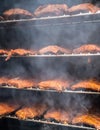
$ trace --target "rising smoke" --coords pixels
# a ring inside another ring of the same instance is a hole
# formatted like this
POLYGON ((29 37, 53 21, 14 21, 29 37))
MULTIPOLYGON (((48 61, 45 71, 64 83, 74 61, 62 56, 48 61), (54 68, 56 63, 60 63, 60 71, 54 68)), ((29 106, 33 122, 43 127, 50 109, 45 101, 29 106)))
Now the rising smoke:
MULTIPOLYGON (((47 26, 27 26, 2 29, 0 31, 0 48, 9 49, 21 48, 30 49, 35 49, 37 50, 45 46, 52 45, 56 44, 57 45, 71 49, 77 48, 81 45, 88 43, 94 43, 99 44, 100 40, 99 41, 100 28, 98 28, 99 23, 94 24, 90 23, 80 23, 82 24, 77 24, 77 26, 73 24, 67 25, 67 24, 47 26)), ((17 59, 13 58, 6 62, 5 63, 4 59, 0 61, 0 74, 15 77, 23 77, 21 76, 30 77, 35 77, 41 79, 39 80, 53 79, 57 77, 63 78, 80 79, 95 77, 96 77, 100 76, 99 69, 100 63, 98 62, 100 58, 92 58, 92 64, 87 63, 87 57, 79 57, 69 58, 65 57, 63 58, 19 58, 17 59)), ((81 109, 79 108, 83 108, 82 111, 88 111, 92 106, 92 102, 88 96, 86 95, 62 94, 63 93, 58 94, 54 93, 55 94, 48 93, 44 93, 41 97, 42 101, 46 103, 51 107, 60 107, 65 109, 68 108, 72 108, 73 111, 72 116, 73 116, 81 109)), ((16 4, 12 2, 3 2, 0 6, 2 5, 3 8, 0 8, 1 13, 2 12, 6 9, 8 9, 12 7, 18 7, 26 9, 32 12, 35 10, 38 5, 41 5, 51 3, 56 3, 56 1, 46 0, 43 1, 39 0, 35 1, 31 0, 30 2, 22 0, 21 3, 16 0, 16 4)), ((27 94, 27 92, 23 93, 20 93, 21 99, 22 101, 24 96, 24 102, 28 103, 29 102, 33 101, 35 102, 39 98, 37 93, 33 99, 33 94, 27 94)), ((56 130, 67 130, 67 128, 56 127, 54 126, 51 127, 45 124, 38 128, 42 130, 47 130, 51 129, 56 130)), ((61 1, 59 0, 59 3, 68 3, 69 7, 73 5, 73 1, 69 0, 65 1, 65 0, 61 1)), ((13 98, 16 99, 16 94, 14 91, 13 96, 13 98)), ((77 4, 81 3, 81 1, 77 0, 76 3, 77 4)), ((88 3, 89 2, 93 2, 92 0, 88 0, 88 3)), ((87 2, 87 0, 84 0, 84 3, 87 2)), ((24 127, 22 126, 20 122, 20 127, 24 127)), ((40 92, 39 95, 41 95, 40 92)), ((9 91, 8 94, 9 96, 9 91)))

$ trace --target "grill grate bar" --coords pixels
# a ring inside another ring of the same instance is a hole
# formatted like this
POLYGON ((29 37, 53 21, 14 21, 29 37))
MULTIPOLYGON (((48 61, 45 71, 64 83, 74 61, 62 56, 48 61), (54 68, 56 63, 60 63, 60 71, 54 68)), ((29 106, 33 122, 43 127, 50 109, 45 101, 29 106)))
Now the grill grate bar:
MULTIPOLYGON (((20 57, 18 58, 23 57, 74 57, 87 56, 85 57, 90 56, 100 56, 100 55, 99 51, 98 53, 87 53, 83 54, 85 53, 75 54, 71 53, 73 54, 56 54, 58 55, 51 54, 45 55, 47 54, 37 55, 38 54, 33 55, 19 56, 10 56, 13 57, 20 57)), ((8 56, 6 55, 0 55, 0 57, 2 57, 6 58, 8 56)))
POLYGON ((98 14, 100 14, 100 11, 99 11, 94 14, 90 12, 88 13, 82 13, 70 15, 54 16, 43 17, 37 18, 26 19, 12 20, 0 21, 0 23, 8 23, 19 22, 23 21, 21 22, 25 21, 24 22, 36 20, 44 20, 53 19, 57 18, 55 19, 64 18, 70 18, 75 17, 79 16, 77 17, 84 16, 88 16, 86 15, 90 16, 98 14))
POLYGON ((100 21, 100 11, 95 14, 89 13, 82 13, 74 15, 65 15, 61 16, 47 17, 36 18, 28 19, 13 20, 1 21, 0 22, 0 29, 3 29, 3 27, 8 27, 10 25, 12 27, 16 28, 17 25, 22 25, 26 26, 24 25, 35 26, 46 26, 57 25, 72 24, 70 25, 75 24, 90 23, 94 22, 99 23, 100 21))
POLYGON ((95 130, 95 128, 88 127, 75 125, 65 124, 53 122, 41 120, 31 119, 21 120, 14 116, 7 116, 3 118, 13 119, 21 121, 32 122, 37 123, 41 123, 51 125, 64 126, 73 128, 77 128, 91 130, 95 130))
MULTIPOLYGON (((6 89, 17 90, 21 91, 22 90, 35 91, 48 92, 50 92, 57 93, 59 92, 55 90, 44 90, 37 88, 17 88, 13 86, 0 86, 1 89, 6 89)), ((81 91, 77 90, 79 91, 66 90, 65 90, 63 91, 58 93, 60 93, 70 93, 83 94, 89 94, 96 95, 100 95, 100 92, 84 91, 79 90, 81 91)))

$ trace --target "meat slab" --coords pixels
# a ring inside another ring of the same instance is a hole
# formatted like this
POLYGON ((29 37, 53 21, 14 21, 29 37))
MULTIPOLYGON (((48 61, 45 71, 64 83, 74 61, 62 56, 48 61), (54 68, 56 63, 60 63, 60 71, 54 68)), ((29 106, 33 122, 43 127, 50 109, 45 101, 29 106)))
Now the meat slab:
POLYGON ((28 18, 32 18, 32 14, 28 11, 24 9, 16 8, 12 8, 14 9, 10 9, 3 12, 3 15, 6 20, 20 19, 26 18, 24 19, 28 18))
POLYGON ((1 116, 12 113, 13 112, 19 108, 21 106, 19 105, 14 103, 0 102, 0 116, 1 116))
POLYGON ((82 124, 80 123, 85 124, 92 126, 93 126, 99 130, 100 130, 100 114, 99 116, 91 114, 81 114, 83 115, 78 115, 75 117, 74 118, 72 121, 73 124, 82 124))
POLYGON ((66 14, 68 11, 68 6, 65 4, 49 4, 47 5, 39 6, 35 11, 34 13, 35 17, 41 17, 54 16, 58 16, 66 14))
POLYGON ((47 89, 51 89, 59 91, 62 91, 68 88, 69 88, 71 81, 67 80, 57 79, 53 79, 55 80, 48 80, 40 82, 38 85, 40 89, 45 89, 43 90, 47 89))
POLYGON ((12 55, 13 56, 17 56, 15 55, 20 56, 33 55, 35 54, 35 51, 28 50, 24 49, 13 49, 11 50, 10 50, 6 59, 6 61, 10 59, 12 55))
POLYGON ((57 109, 53 108, 49 110, 48 110, 44 116, 44 118, 48 120, 53 119, 59 122, 63 123, 68 124, 69 120, 69 117, 68 112, 65 111, 61 109, 57 109))
POLYGON ((43 48, 38 51, 39 54, 70 54, 71 52, 71 50, 70 50, 66 48, 66 49, 58 46, 56 45, 50 45, 52 46, 48 46, 43 48))
POLYGON ((90 80, 86 80, 80 81, 77 83, 71 86, 72 91, 73 90, 82 89, 88 89, 96 91, 100 91, 100 82, 96 80, 92 79, 88 79, 90 80))
POLYGON ((87 45, 83 45, 78 48, 74 49, 73 52, 74 53, 95 53, 100 52, 100 47, 96 45, 92 44, 85 44, 87 45))
POLYGON ((35 104, 30 104, 32 105, 22 107, 21 109, 16 112, 16 116, 20 119, 24 119, 22 120, 26 119, 30 118, 30 119, 41 116, 42 114, 43 116, 43 114, 47 109, 47 105, 43 104, 39 104, 37 103, 35 104))
POLYGON ((88 12, 95 13, 100 10, 100 8, 90 3, 85 3, 81 4, 73 6, 67 10, 71 13, 71 14, 83 12, 88 12))
POLYGON ((8 84, 9 86, 13 86, 19 88, 27 88, 36 87, 36 81, 33 79, 25 79, 21 78, 17 77, 19 78, 13 78, 8 80, 8 84))

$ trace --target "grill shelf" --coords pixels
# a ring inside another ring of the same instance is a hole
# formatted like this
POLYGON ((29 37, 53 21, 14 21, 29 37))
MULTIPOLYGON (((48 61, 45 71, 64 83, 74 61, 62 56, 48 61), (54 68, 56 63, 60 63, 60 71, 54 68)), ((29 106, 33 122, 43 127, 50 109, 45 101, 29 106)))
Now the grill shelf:
MULTIPOLYGON (((76 54, 59 54, 55 55, 51 54, 47 55, 43 54, 45 55, 41 54, 43 55, 38 55, 34 54, 36 55, 32 55, 20 56, 10 56, 13 57, 76 57, 80 56, 78 57, 83 56, 100 56, 100 55, 99 51, 98 53, 90 53, 82 54, 84 53, 76 54)), ((8 56, 6 55, 0 55, 0 57, 2 57, 6 58, 8 56)))
POLYGON ((37 26, 37 25, 40 26, 56 25, 69 24, 76 24, 87 23, 96 22, 100 22, 100 12, 95 13, 97 14, 87 13, 82 13, 75 15, 65 15, 61 16, 47 17, 36 18, 28 19, 13 20, 1 21, 0 24, 0 28, 7 27, 11 26, 16 27, 16 25, 22 25, 37 26))
POLYGON ((87 127, 83 126, 73 125, 66 124, 58 123, 47 121, 42 120, 30 119, 24 120, 20 120, 16 117, 12 116, 8 116, 4 117, 4 118, 17 120, 22 121, 30 122, 39 123, 51 125, 61 126, 65 126, 69 128, 77 128, 91 130, 95 130, 95 128, 87 127))
MULTIPOLYGON (((21 90, 35 91, 46 92, 50 92, 57 93, 59 92, 55 90, 44 90, 37 88, 17 88, 13 86, 0 86, 1 89, 9 89, 17 91, 16 90, 22 91, 21 90)), ((88 91, 78 91, 80 90, 76 91, 69 90, 65 90, 61 92, 58 93, 69 93, 83 94, 87 94, 100 95, 100 92, 88 91)))

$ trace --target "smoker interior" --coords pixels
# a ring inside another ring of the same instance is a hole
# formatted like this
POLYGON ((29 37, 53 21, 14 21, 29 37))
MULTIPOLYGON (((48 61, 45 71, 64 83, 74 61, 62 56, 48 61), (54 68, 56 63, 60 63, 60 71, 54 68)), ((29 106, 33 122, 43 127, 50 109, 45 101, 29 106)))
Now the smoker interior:
MULTIPOLYGON (((100 44, 99 36, 100 32, 99 26, 100 26, 98 21, 92 21, 100 18, 99 14, 95 14, 97 15, 92 15, 90 20, 85 15, 85 19, 89 22, 82 22, 84 19, 84 17, 80 17, 73 18, 73 17, 69 19, 65 18, 61 18, 61 20, 54 20, 32 21, 33 22, 27 21, 23 24, 23 22, 17 26, 17 22, 5 23, 0 22, 0 48, 7 49, 25 48, 26 49, 39 49, 46 46, 51 45, 57 45, 71 49, 77 48, 79 46, 84 44, 91 43, 98 45, 100 44), (78 18, 81 19, 77 22, 77 20, 78 18), (66 20, 67 22, 69 24, 66 24, 66 20)), ((40 78, 44 79, 57 77, 58 75, 65 76, 65 75, 79 79, 85 79, 93 77, 99 78, 100 76, 99 66, 100 66, 99 56, 94 56, 76 57, 70 56, 72 57, 48 57, 50 58, 42 57, 13 57, 8 61, 6 63, 4 57, 0 57, 0 76, 4 76, 8 75, 13 77, 24 76, 40 78), (90 65, 88 62, 88 58, 91 58, 92 63, 90 65)), ((53 99, 58 103, 62 103, 62 100, 64 100, 64 97, 69 97, 71 99, 66 101, 71 103, 72 99, 75 98, 76 105, 77 107, 80 99, 85 99, 80 101, 80 105, 84 106, 89 107, 93 106, 99 109, 99 105, 100 97, 99 95, 79 94, 56 93, 42 92, 22 90, 8 89, 1 88, 0 94, 1 98, 0 97, 1 101, 10 98, 16 101, 19 94, 20 101, 23 101, 23 96, 26 102, 28 97, 32 98, 35 97, 42 96, 45 98, 53 99), (89 104, 87 103, 89 100, 89 104)), ((0 128, 5 129, 11 130, 15 129, 16 130, 32 130, 36 129, 41 130, 68 130, 78 130, 84 129, 83 127, 79 128, 67 127, 54 125, 50 125, 27 121, 23 121, 6 118, 0 118, 0 128)), ((28 10, 32 12, 40 5, 51 3, 67 3, 70 8, 73 4, 78 4, 83 3, 83 0, 77 0, 74 2, 69 0, 65 1, 65 0, 60 1, 60 0, 56 1, 46 0, 43 1, 39 0, 35 1, 31 0, 30 1, 24 0, 19 0, 21 1, 14 0, 10 2, 6 0, 0 2, 0 13, 6 10, 11 8, 18 7, 28 10)), ((94 4, 99 4, 99 1, 93 0, 84 0, 84 3, 86 2, 90 2, 94 4)))
MULTIPOLYGON (((72 16, 69 18, 65 17, 62 17, 58 19, 56 18, 52 19, 48 18, 43 20, 42 19, 38 20, 33 20, 7 22, 0 22, 0 48, 9 49, 23 48, 30 49, 39 49, 45 46, 52 45, 58 45, 64 47, 68 47, 66 48, 73 49, 78 47, 81 45, 89 43, 97 44, 98 46, 99 42, 99 35, 100 31, 99 27, 100 21, 99 23, 100 15, 98 14, 92 14, 89 16, 87 15, 74 17, 72 16)), ((1 13, 5 10, 16 7, 23 8, 34 11, 34 8, 36 8, 40 5, 47 4, 51 3, 51 4, 55 3, 59 3, 59 4, 63 3, 67 3, 69 6, 69 7, 73 5, 88 2, 96 4, 100 5, 98 0, 83 0, 75 0, 75 2, 69 0, 65 1, 66 0, 60 1, 61 0, 55 1, 47 0, 43 1, 39 0, 35 1, 31 0, 30 1, 24 0, 26 1, 21 0, 19 1, 13 0, 13 2, 9 2, 6 0, 4 0, 0 5, 1 6, 0 10, 1 13)))
MULTIPOLYGON (((14 100, 16 102, 28 103, 30 101, 34 102, 39 99, 42 101, 40 102, 47 102, 52 106, 57 105, 57 107, 70 107, 70 109, 74 109, 73 110, 74 113, 78 111, 81 107, 83 110, 88 109, 95 108, 99 110, 100 109, 99 100, 97 99, 100 99, 100 95, 92 95, 78 94, 80 95, 75 94, 71 95, 72 94, 67 94, 61 93, 63 94, 57 93, 53 93, 47 92, 43 93, 39 92, 33 92, 31 91, 27 93, 27 90, 21 91, 20 90, 14 91, 1 89, 2 93, 2 95, 0 92, 0 101, 6 101, 8 99, 14 100), (71 107, 72 106, 72 103, 74 107, 71 107), (18 97, 16 96, 19 95, 18 97), (24 97, 24 101, 23 99, 24 97), (91 99, 92 97, 92 101, 91 99)), ((57 129, 61 130, 65 129, 72 130, 82 129, 85 130, 94 129, 93 127, 87 126, 82 126, 84 125, 79 126, 67 125, 69 126, 62 124, 64 125, 57 123, 57 124, 51 121, 51 123, 50 124, 46 122, 47 123, 41 123, 41 121, 40 120, 36 122, 37 121, 31 120, 20 120, 13 117, 13 115, 9 116, 0 119, 0 125, 2 129, 7 128, 8 130, 17 129, 23 130, 26 129, 33 129, 37 128, 41 130, 44 129, 48 130, 49 129, 53 129, 57 130, 57 129), (4 125, 5 124, 7 125, 4 125)))
MULTIPOLYGON (((98 13, 97 14, 93 14, 89 13, 88 15, 87 13, 85 17, 85 15, 81 16, 81 13, 79 17, 75 16, 75 17, 68 15, 71 17, 68 17, 64 16, 60 18, 59 15, 57 19, 57 17, 54 17, 52 20, 52 17, 47 17, 42 20, 41 17, 38 21, 37 17, 35 20, 34 18, 26 20, 12 20, 5 22, 7 21, 1 21, 0 24, 0 28, 2 28, 6 26, 7 27, 11 26, 22 25, 33 25, 31 26, 38 25, 42 25, 40 24, 44 25, 47 24, 47 25, 52 23, 55 24, 60 22, 60 24, 64 22, 67 23, 77 23, 81 22, 82 23, 84 21, 89 21, 87 22, 91 21, 98 20, 100 19, 100 17, 98 13)), ((2 2, 1 0, 0 5, 0 14, 2 17, 3 12, 6 10, 13 8, 20 8, 25 9, 31 12, 32 14, 35 10, 35 9, 41 5, 50 4, 67 4, 69 8, 74 5, 77 5, 83 3, 91 3, 95 5, 100 6, 100 4, 99 0, 80 0, 74 1, 74 2, 69 0, 65 1, 66 0, 60 1, 61 0, 55 1, 50 0, 46 1, 48 0, 43 1, 39 0, 35 1, 31 0, 29 1, 25 0, 25 1, 22 0, 18 1, 14 0, 11 2, 7 2, 9 1, 5 0, 2 2)))
MULTIPOLYGON (((91 57, 90 57, 92 62, 89 65, 88 61, 88 57, 71 57, 67 58, 63 57, 62 58, 56 57, 50 57, 48 58, 44 57, 36 58, 28 57, 24 58, 20 57, 14 57, 10 59, 10 60, 6 62, 3 58, 1 58, 0 71, 1 75, 4 76, 9 75, 7 76, 16 77, 24 77, 22 76, 34 77, 39 78, 44 80, 45 79, 51 78, 52 79, 58 76, 67 76, 79 79, 85 79, 93 77, 95 77, 99 78, 100 74, 99 67, 99 56, 97 57, 93 56, 91 57)), ((56 102, 53 104, 60 106, 66 107, 66 105, 70 108, 72 108, 70 105, 75 103, 75 107, 73 107, 73 112, 78 110, 77 105, 78 107, 80 106, 86 109, 91 108, 95 108, 99 110, 100 108, 99 104, 100 94, 95 95, 93 94, 84 94, 78 93, 80 94, 76 94, 73 92, 72 94, 64 93, 53 92, 37 91, 29 91, 22 89, 23 90, 17 89, 12 89, 6 88, 8 89, 1 88, 0 94, 1 98, 0 97, 1 101, 8 99, 13 99, 16 103, 19 99, 21 103, 22 101, 23 103, 23 97, 25 104, 28 100, 28 98, 35 101, 41 97, 42 101, 44 101, 47 99, 50 103, 52 102, 56 102)), ((21 120, 11 117, 5 117, 1 119, 1 122, 6 123, 7 123, 7 125, 8 129, 13 129, 16 125, 15 129, 19 128, 20 129, 30 129, 30 124, 33 129, 34 125, 40 129, 40 130, 44 128, 44 126, 48 129, 90 129, 95 128, 88 126, 71 126, 66 126, 58 124, 55 125, 52 121, 50 124, 46 122, 37 122, 33 120, 27 120, 25 121, 21 120), (22 124, 20 128, 17 125, 17 123, 22 124), (15 125, 13 127, 12 123, 13 124, 15 125)))
POLYGON ((100 66, 99 56, 91 56, 87 57, 77 56, 79 57, 75 56, 77 57, 66 57, 68 58, 62 57, 15 57, 17 58, 13 57, 11 59, 6 62, 5 63, 5 59, 1 57, 0 60, 1 60, 0 69, 0 76, 6 76, 6 74, 9 78, 10 76, 14 78, 15 77, 32 77, 37 79, 44 80, 51 78, 51 79, 61 77, 68 77, 74 79, 79 79, 96 78, 100 79, 100 70, 99 66, 100 66), (88 58, 90 58, 91 62, 92 63, 88 63, 88 58), (52 65, 53 63, 53 67, 52 65), (81 74, 82 72, 82 76, 81 74))
MULTIPOLYGON (((5 62, 5 59, 1 57, 0 60, 1 61, 0 68, 0 72, 2 76, 7 75, 11 76, 13 77, 26 75, 32 77, 36 76, 37 78, 41 77, 44 79, 48 76, 53 78, 59 75, 67 74, 71 76, 79 79, 80 78, 82 79, 92 77, 98 77, 98 79, 100 75, 99 70, 99 56, 83 57, 75 57, 71 56, 73 57, 61 57, 63 58, 51 57, 48 58, 44 57, 37 57, 31 58, 33 57, 12 57, 9 61, 5 62), (91 58, 92 62, 92 64, 88 64, 88 58, 91 58), (54 72, 50 74, 51 70, 52 71, 54 72)), ((63 32, 65 26, 62 28, 62 26, 57 26, 54 28, 58 29, 55 34, 54 32, 53 34, 53 27, 45 27, 39 28, 34 31, 33 31, 33 27, 32 29, 28 27, 30 31, 30 33, 25 32, 24 28, 24 26, 22 31, 21 28, 12 28, 4 30, 1 30, 5 33, 2 33, 1 37, 1 48, 7 49, 14 48, 36 48, 36 49, 47 45, 54 44, 56 43, 65 47, 73 48, 81 44, 85 44, 85 43, 89 42, 89 40, 97 44, 99 44, 99 30, 100 29, 96 30, 98 27, 97 24, 91 24, 93 23, 86 25, 88 24, 79 25, 76 31, 76 27, 75 25, 71 26, 73 27, 72 29, 74 33, 73 32, 71 37, 70 34, 72 33, 68 31, 69 29, 67 31, 63 32), (67 40, 68 40, 68 44, 66 44, 66 39, 63 43, 63 38, 58 37, 58 35, 62 35, 61 37, 68 35, 67 40), (40 31, 42 33, 39 33, 39 38, 34 39, 32 36, 36 35, 36 30, 40 31), (92 26, 95 30, 96 32, 98 32, 96 35, 95 35, 91 33, 90 26, 92 26), (86 33, 84 34, 85 33, 80 34, 81 29, 80 31, 81 26, 86 33), (73 35, 73 41, 71 42, 70 39, 73 35), (86 37, 85 38, 85 42, 82 38, 82 36, 86 37), (83 35, 80 37, 81 36, 76 36, 76 34, 78 34, 83 35), (20 39, 18 38, 20 34, 22 34, 20 39), (73 47, 72 47, 70 43, 74 43, 73 44, 73 47), (50 33, 47 33, 49 31, 46 31, 50 29, 50 33), (61 33, 60 32, 61 27, 63 30, 62 29, 61 33), (31 30, 34 33, 32 34, 31 34, 31 30), (11 33, 9 33, 5 32, 7 31, 11 33), (46 37, 45 36, 46 32, 47 34, 46 37), (30 34, 32 35, 30 39, 30 34), (42 30, 46 29, 45 30, 45 31, 42 30), (15 33, 12 32, 15 31, 15 33), (27 37, 24 36, 28 35, 27 36, 27 37), (40 39, 43 38, 43 40, 40 39), (59 34, 58 32, 59 29, 59 34), (86 35, 89 34, 88 36, 86 35), (60 42, 55 42, 58 41, 60 42)), ((50 129, 66 129, 70 130, 75 129, 84 129, 82 128, 65 127, 63 126, 49 125, 38 123, 26 121, 22 121, 6 118, 1 118, 0 122, 2 129, 6 128, 10 130, 15 129, 26 130, 24 129, 50 129), (30 127, 31 124, 31 128, 30 127)), ((23 91, 18 90, 14 91, 16 90, 12 91, 12 97, 15 98, 16 93, 23 96, 23 91)), ((4 96, 5 98, 5 94, 7 97, 7 93, 5 89, 2 89, 1 93, 0 94, 4 96)), ((9 98, 11 90, 11 88, 8 92, 9 98)), ((28 96, 29 92, 26 91, 26 97, 28 96)), ((98 95, 96 101, 99 101, 100 97, 99 99, 98 95)), ((93 102, 93 104, 95 104, 96 109, 98 105, 93 102)), ((65 27, 69 28, 71 27, 67 26, 65 27)), ((43 93, 44 96, 47 93, 43 93)), ((50 95, 52 95, 51 92, 50 95)), ((0 98, 3 99, 3 98, 4 97, 0 98)))
POLYGON ((63 47, 65 47, 71 49, 77 48, 82 45, 90 43, 91 44, 95 44, 99 45, 99 39, 100 27, 99 29, 100 23, 98 22, 92 23, 91 21, 91 23, 73 24, 66 25, 66 24, 47 26, 23 26, 11 28, 4 28, 0 29, 0 48, 7 49, 14 49, 19 48, 30 49, 35 49, 37 50, 43 47, 50 45, 57 45, 63 47))

